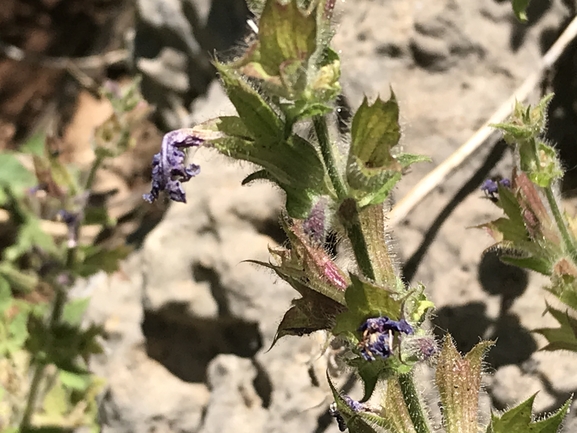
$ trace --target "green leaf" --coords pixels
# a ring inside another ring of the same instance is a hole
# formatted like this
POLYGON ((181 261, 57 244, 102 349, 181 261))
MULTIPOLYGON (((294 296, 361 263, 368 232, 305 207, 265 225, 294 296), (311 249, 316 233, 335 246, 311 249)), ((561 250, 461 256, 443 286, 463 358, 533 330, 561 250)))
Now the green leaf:
POLYGON ((569 398, 560 409, 548 418, 537 421, 533 421, 532 410, 536 393, 528 399, 517 406, 507 411, 500 416, 492 414, 491 421, 487 429, 487 433, 555 433, 559 431, 562 422, 567 414, 571 400, 569 398))
POLYGON ((385 422, 384 424, 388 431, 395 433, 416 433, 416 431, 412 421, 397 378, 392 378, 387 381, 386 390, 381 400, 381 414, 385 422))
POLYGON ((127 257, 130 252, 132 252, 132 247, 124 244, 112 249, 108 249, 101 246, 89 245, 79 247, 78 252, 78 262, 76 266, 76 272, 83 277, 87 277, 101 271, 108 273, 116 272, 119 269, 120 261, 127 257))
POLYGON ((91 297, 74 299, 67 302, 63 308, 62 317, 62 321, 72 326, 78 326, 81 324, 83 316, 87 309, 90 303, 91 297))
POLYGON ((0 275, 0 316, 3 314, 12 306, 13 302, 12 292, 9 284, 7 280, 0 275))
POLYGON ((391 90, 391 98, 386 102, 378 98, 371 106, 365 98, 353 118, 351 129, 351 137, 352 141, 350 150, 349 159, 356 158, 368 169, 382 169, 400 171, 401 167, 399 163, 391 154, 391 149, 398 144, 400 137, 400 127, 398 122, 399 108, 394 94, 391 90))
POLYGON ((241 77, 228 67, 215 61, 215 65, 222 81, 227 94, 243 123, 254 137, 266 140, 268 142, 274 142, 282 138, 284 130, 284 124, 275 112, 255 90, 241 77))
POLYGON ((512 0, 512 2, 513 10, 518 20, 522 22, 526 22, 527 20, 526 10, 530 2, 530 0, 512 0))
POLYGON ((92 383, 92 378, 90 374, 80 374, 75 372, 71 372, 63 370, 59 370, 59 378, 63 385, 68 388, 78 391, 84 392, 89 388, 92 383))
POLYGON ((308 99, 325 102, 334 101, 342 91, 339 81, 341 73, 340 68, 340 60, 337 53, 328 46, 322 52, 320 62, 318 69, 308 86, 308 91, 313 95, 308 99))
POLYGON ((349 310, 337 316, 337 322, 333 331, 334 335, 344 334, 357 341, 358 329, 367 318, 373 317, 386 316, 393 320, 399 320, 401 315, 402 303, 400 299, 396 299, 395 293, 366 281, 361 280, 358 276, 351 274, 350 276, 352 284, 347 289, 345 293, 345 298, 348 309, 349 310))
POLYGON ((40 132, 33 135, 24 143, 19 147, 19 152, 40 156, 44 154, 45 145, 46 141, 46 133, 40 132))
POLYGON ((364 387, 364 393, 362 401, 367 401, 372 395, 379 380, 384 380, 396 375, 409 373, 412 370, 413 364, 403 362, 394 356, 384 359, 377 359, 373 361, 367 361, 360 357, 354 358, 347 363, 355 369, 363 381, 364 387))
POLYGON ((15 153, 9 152, 2 152, 0 155, 0 187, 8 188, 14 194, 19 197, 23 196, 26 190, 36 184, 36 179, 34 175, 22 165, 15 153))
POLYGON ((346 402, 341 394, 335 388, 327 372, 327 380, 331 389, 337 408, 338 412, 342 417, 346 423, 347 426, 350 433, 377 433, 377 431, 370 423, 363 419, 363 413, 353 411, 346 402))
POLYGON ((42 407, 45 415, 51 422, 51 424, 58 424, 62 422, 65 414, 67 413, 70 408, 69 398, 67 392, 61 384, 57 382, 52 387, 45 396, 42 407))
POLYGON ((535 271, 544 275, 551 275, 551 263, 546 259, 538 257, 515 257, 507 255, 502 255, 498 258, 504 263, 518 267, 535 271))
POLYGON ((549 351, 564 350, 568 350, 573 352, 577 352, 577 319, 570 315, 568 311, 564 312, 549 305, 547 305, 547 312, 553 316, 561 326, 558 328, 544 328, 536 329, 534 332, 541 334, 547 339, 548 343, 542 350, 549 351))
POLYGON ((478 433, 478 402, 481 383, 482 361, 486 351, 495 343, 488 341, 480 342, 468 353, 463 357, 459 354, 453 342, 451 337, 445 337, 438 361, 435 379, 439 392, 443 409, 442 413, 444 422, 443 423, 447 433, 478 433))
POLYGON ((533 183, 541 187, 546 188, 550 186, 553 181, 563 176, 563 172, 555 149, 545 143, 540 141, 537 145, 538 159, 534 165, 534 169, 529 172, 529 177, 533 183))
POLYGON ((303 336, 319 330, 324 330, 331 329, 334 325, 336 315, 343 311, 344 307, 335 301, 317 292, 303 286, 299 291, 304 297, 292 301, 292 306, 285 314, 278 327, 272 346, 282 337, 288 335, 292 335, 303 336))
MULTIPOLYGON (((266 1, 259 23, 260 61, 267 73, 271 75, 279 75, 281 66, 287 61, 302 60, 307 60, 316 49, 316 18, 314 14, 307 14, 299 9, 296 0, 290 0, 285 5, 275 0, 266 1)), ((292 71, 293 75, 299 71, 292 71)))
POLYGON ((40 223, 40 220, 32 214, 27 214, 24 218, 23 222, 20 226, 16 241, 17 242, 4 250, 3 258, 9 262, 13 262, 17 260, 23 255, 29 252, 34 248, 39 248, 48 253, 57 253, 58 251, 54 239, 43 230, 40 223))
POLYGON ((84 216, 83 222, 82 220, 83 225, 91 225, 96 224, 108 227, 114 226, 117 222, 109 216, 108 209, 104 206, 86 206, 84 216))

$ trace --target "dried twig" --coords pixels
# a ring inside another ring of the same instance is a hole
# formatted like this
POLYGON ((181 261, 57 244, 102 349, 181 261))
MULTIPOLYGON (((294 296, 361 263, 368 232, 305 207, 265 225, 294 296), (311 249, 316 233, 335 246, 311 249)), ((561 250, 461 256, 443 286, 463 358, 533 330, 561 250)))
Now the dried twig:
POLYGON ((126 61, 129 55, 128 50, 123 49, 115 50, 106 53, 77 58, 65 57, 53 57, 27 52, 13 45, 4 42, 0 40, 0 53, 12 60, 25 62, 49 68, 62 69, 68 69, 72 68, 86 70, 97 69, 126 61))
POLYGON ((397 224, 407 216, 417 204, 448 177, 473 154, 477 149, 491 138, 497 141, 499 134, 488 125, 504 122, 510 114, 516 101, 522 102, 527 100, 531 93, 540 83, 544 75, 555 63, 568 46, 577 36, 577 17, 572 20, 570 24, 543 57, 538 69, 531 74, 497 110, 477 131, 473 136, 458 149, 447 159, 428 174, 401 200, 397 203, 388 215, 389 224, 393 226, 397 224))

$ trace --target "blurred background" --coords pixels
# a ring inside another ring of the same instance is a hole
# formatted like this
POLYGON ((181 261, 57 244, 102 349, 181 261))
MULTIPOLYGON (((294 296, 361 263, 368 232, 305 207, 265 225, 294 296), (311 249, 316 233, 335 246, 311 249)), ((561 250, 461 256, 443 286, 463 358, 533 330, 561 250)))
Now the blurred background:
MULTIPOLYGON (((250 13, 242 0, 2 0, 0 7, 0 149, 17 149, 37 132, 49 132, 62 138, 60 152, 64 160, 84 167, 91 161, 93 130, 113 112, 107 100, 99 98, 98 88, 109 79, 123 84, 140 75, 143 94, 155 112, 138 128, 138 146, 103 170, 94 187, 106 195, 111 213, 120 225, 101 235, 136 247, 117 274, 94 276, 77 289, 92 296, 87 319, 105 325, 105 353, 95 359, 93 369, 108 382, 101 403, 101 418, 106 432, 338 432, 327 411, 330 393, 324 376, 327 366, 355 395, 356 385, 333 367, 335 354, 324 335, 284 339, 268 352, 278 323, 294 294, 267 271, 241 261, 248 259, 268 261, 268 247, 284 241, 277 223, 283 197, 269 185, 239 186, 249 168, 202 149, 195 157, 203 173, 186 185, 188 203, 169 205, 161 199, 151 207, 140 198, 150 186, 150 163, 164 132, 232 112, 209 60, 215 56, 230 60, 243 51, 251 34, 246 22, 250 13)), ((358 107, 364 95, 387 97, 391 85, 399 100, 406 151, 432 156, 432 164, 419 164, 402 182, 395 196, 402 198, 428 171, 452 154, 537 67, 539 60, 577 12, 572 0, 532 0, 527 26, 515 21, 509 1, 499 0, 337 0, 335 45, 342 61, 343 110, 358 107)), ((544 342, 528 331, 553 324, 544 312, 544 279, 501 264, 485 232, 470 228, 500 214, 478 189, 483 180, 494 175, 509 176, 514 162, 504 143, 490 142, 434 191, 394 231, 395 247, 407 281, 424 283, 438 308, 433 324, 439 336, 451 331, 460 350, 468 350, 482 338, 498 339, 489 355, 483 408, 504 409, 542 389, 536 399, 536 411, 557 409, 577 387, 576 364, 569 354, 537 352, 544 342)), ((535 92, 532 103, 548 91, 556 94, 550 107, 549 138, 557 144, 568 173, 562 187, 569 211, 575 213, 577 150, 577 44, 572 43, 535 92)), ((577 428, 574 406, 565 431, 577 428)))

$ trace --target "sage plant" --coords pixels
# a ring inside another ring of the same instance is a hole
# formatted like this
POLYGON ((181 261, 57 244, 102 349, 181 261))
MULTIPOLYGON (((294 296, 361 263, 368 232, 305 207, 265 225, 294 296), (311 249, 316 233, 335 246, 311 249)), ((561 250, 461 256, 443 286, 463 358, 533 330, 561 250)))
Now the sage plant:
MULTIPOLYGON (((483 355, 492 343, 482 341, 463 357, 458 353, 449 336, 439 346, 425 323, 435 305, 427 298, 423 285, 410 287, 400 278, 386 235, 386 203, 394 187, 409 166, 428 158, 399 151, 399 106, 393 91, 387 100, 365 98, 352 117, 350 129, 344 142, 332 130, 339 96, 340 57, 330 48, 335 0, 249 1, 249 6, 258 19, 256 36, 244 53, 229 61, 213 61, 225 90, 236 111, 236 115, 224 116, 166 134, 160 151, 153 159, 152 190, 143 197, 152 203, 164 191, 175 201, 186 201, 182 184, 200 173, 200 166, 185 163, 184 149, 210 148, 234 159, 251 162, 256 169, 242 183, 264 180, 274 183, 284 191, 286 199, 281 223, 288 239, 287 245, 270 248, 270 262, 257 262, 272 270, 301 295, 294 300, 278 326, 275 341, 287 335, 304 335, 323 330, 339 339, 345 350, 342 359, 364 383, 364 395, 359 402, 338 391, 327 376, 335 401, 330 410, 341 430, 349 429, 352 433, 384 431, 430 433, 433 423, 419 392, 413 372, 417 363, 426 362, 436 367, 435 383, 439 391, 443 428, 450 433, 550 431, 556 431, 564 416, 569 403, 548 419, 534 422, 531 417, 532 398, 501 416, 493 415, 487 426, 478 418, 478 403, 481 381, 483 355), (327 246, 329 235, 336 235, 352 252, 352 265, 340 267, 327 246), (378 384, 383 384, 383 392, 374 392, 378 384)), ((499 200, 520 182, 514 177, 511 184, 504 181, 486 185, 487 193, 499 200)))
POLYGON ((36 136, 16 152, 3 151, 0 155, 0 206, 7 214, 10 236, 1 252, 0 263, 0 429, 3 433, 60 431, 64 432, 83 427, 93 432, 100 431, 98 397, 104 387, 104 380, 90 373, 90 357, 103 351, 99 342, 103 332, 101 325, 83 323, 83 315, 91 299, 71 295, 71 290, 79 279, 104 271, 111 272, 117 270, 119 263, 131 250, 125 245, 111 247, 85 240, 82 235, 83 227, 89 225, 96 229, 111 228, 115 223, 102 203, 94 199, 93 186, 98 170, 112 158, 120 155, 136 144, 131 132, 151 111, 143 100, 136 81, 126 88, 110 84, 104 87, 102 96, 108 99, 113 109, 109 118, 95 130, 93 139, 94 159, 88 170, 63 163, 59 149, 60 143, 57 137, 36 136), (44 227, 60 227, 49 234, 44 227))

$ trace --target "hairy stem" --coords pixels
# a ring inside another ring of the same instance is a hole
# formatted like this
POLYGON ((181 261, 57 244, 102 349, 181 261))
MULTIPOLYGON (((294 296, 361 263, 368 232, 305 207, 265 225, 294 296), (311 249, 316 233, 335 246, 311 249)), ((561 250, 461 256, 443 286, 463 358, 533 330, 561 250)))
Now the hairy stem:
POLYGON ((338 215, 341 223, 344 227, 351 244, 358 266, 365 277, 375 280, 375 273, 368 243, 362 225, 357 204, 353 199, 345 199, 342 203, 338 211, 338 215))
POLYGON ((338 170, 332 144, 331 144, 326 121, 325 116, 315 116, 313 119, 313 123, 315 131, 319 144, 324 163, 327 169, 330 180, 339 199, 344 199, 346 196, 346 190, 342 179, 338 170))
POLYGON ((557 226, 559 230, 564 243, 567 250, 570 254, 574 261, 577 259, 577 249, 574 242, 573 238, 569 232, 561 214, 558 204, 551 187, 544 188, 546 197, 548 201, 549 206, 552 212, 557 226))
MULTIPOLYGON (((566 224, 563 218, 557 201, 554 194, 551 185, 543 188, 550 208, 566 249, 569 253, 575 262, 577 259, 577 250, 574 237, 569 232, 566 224)), ((537 143, 536 139, 532 139, 531 147, 535 161, 538 167, 540 165, 540 161, 537 143)))
POLYGON ((427 415, 423 408, 422 404, 415 386, 412 373, 407 373, 409 374, 400 375, 398 381, 402 395, 409 413, 410 418, 417 433, 431 433, 427 415))

